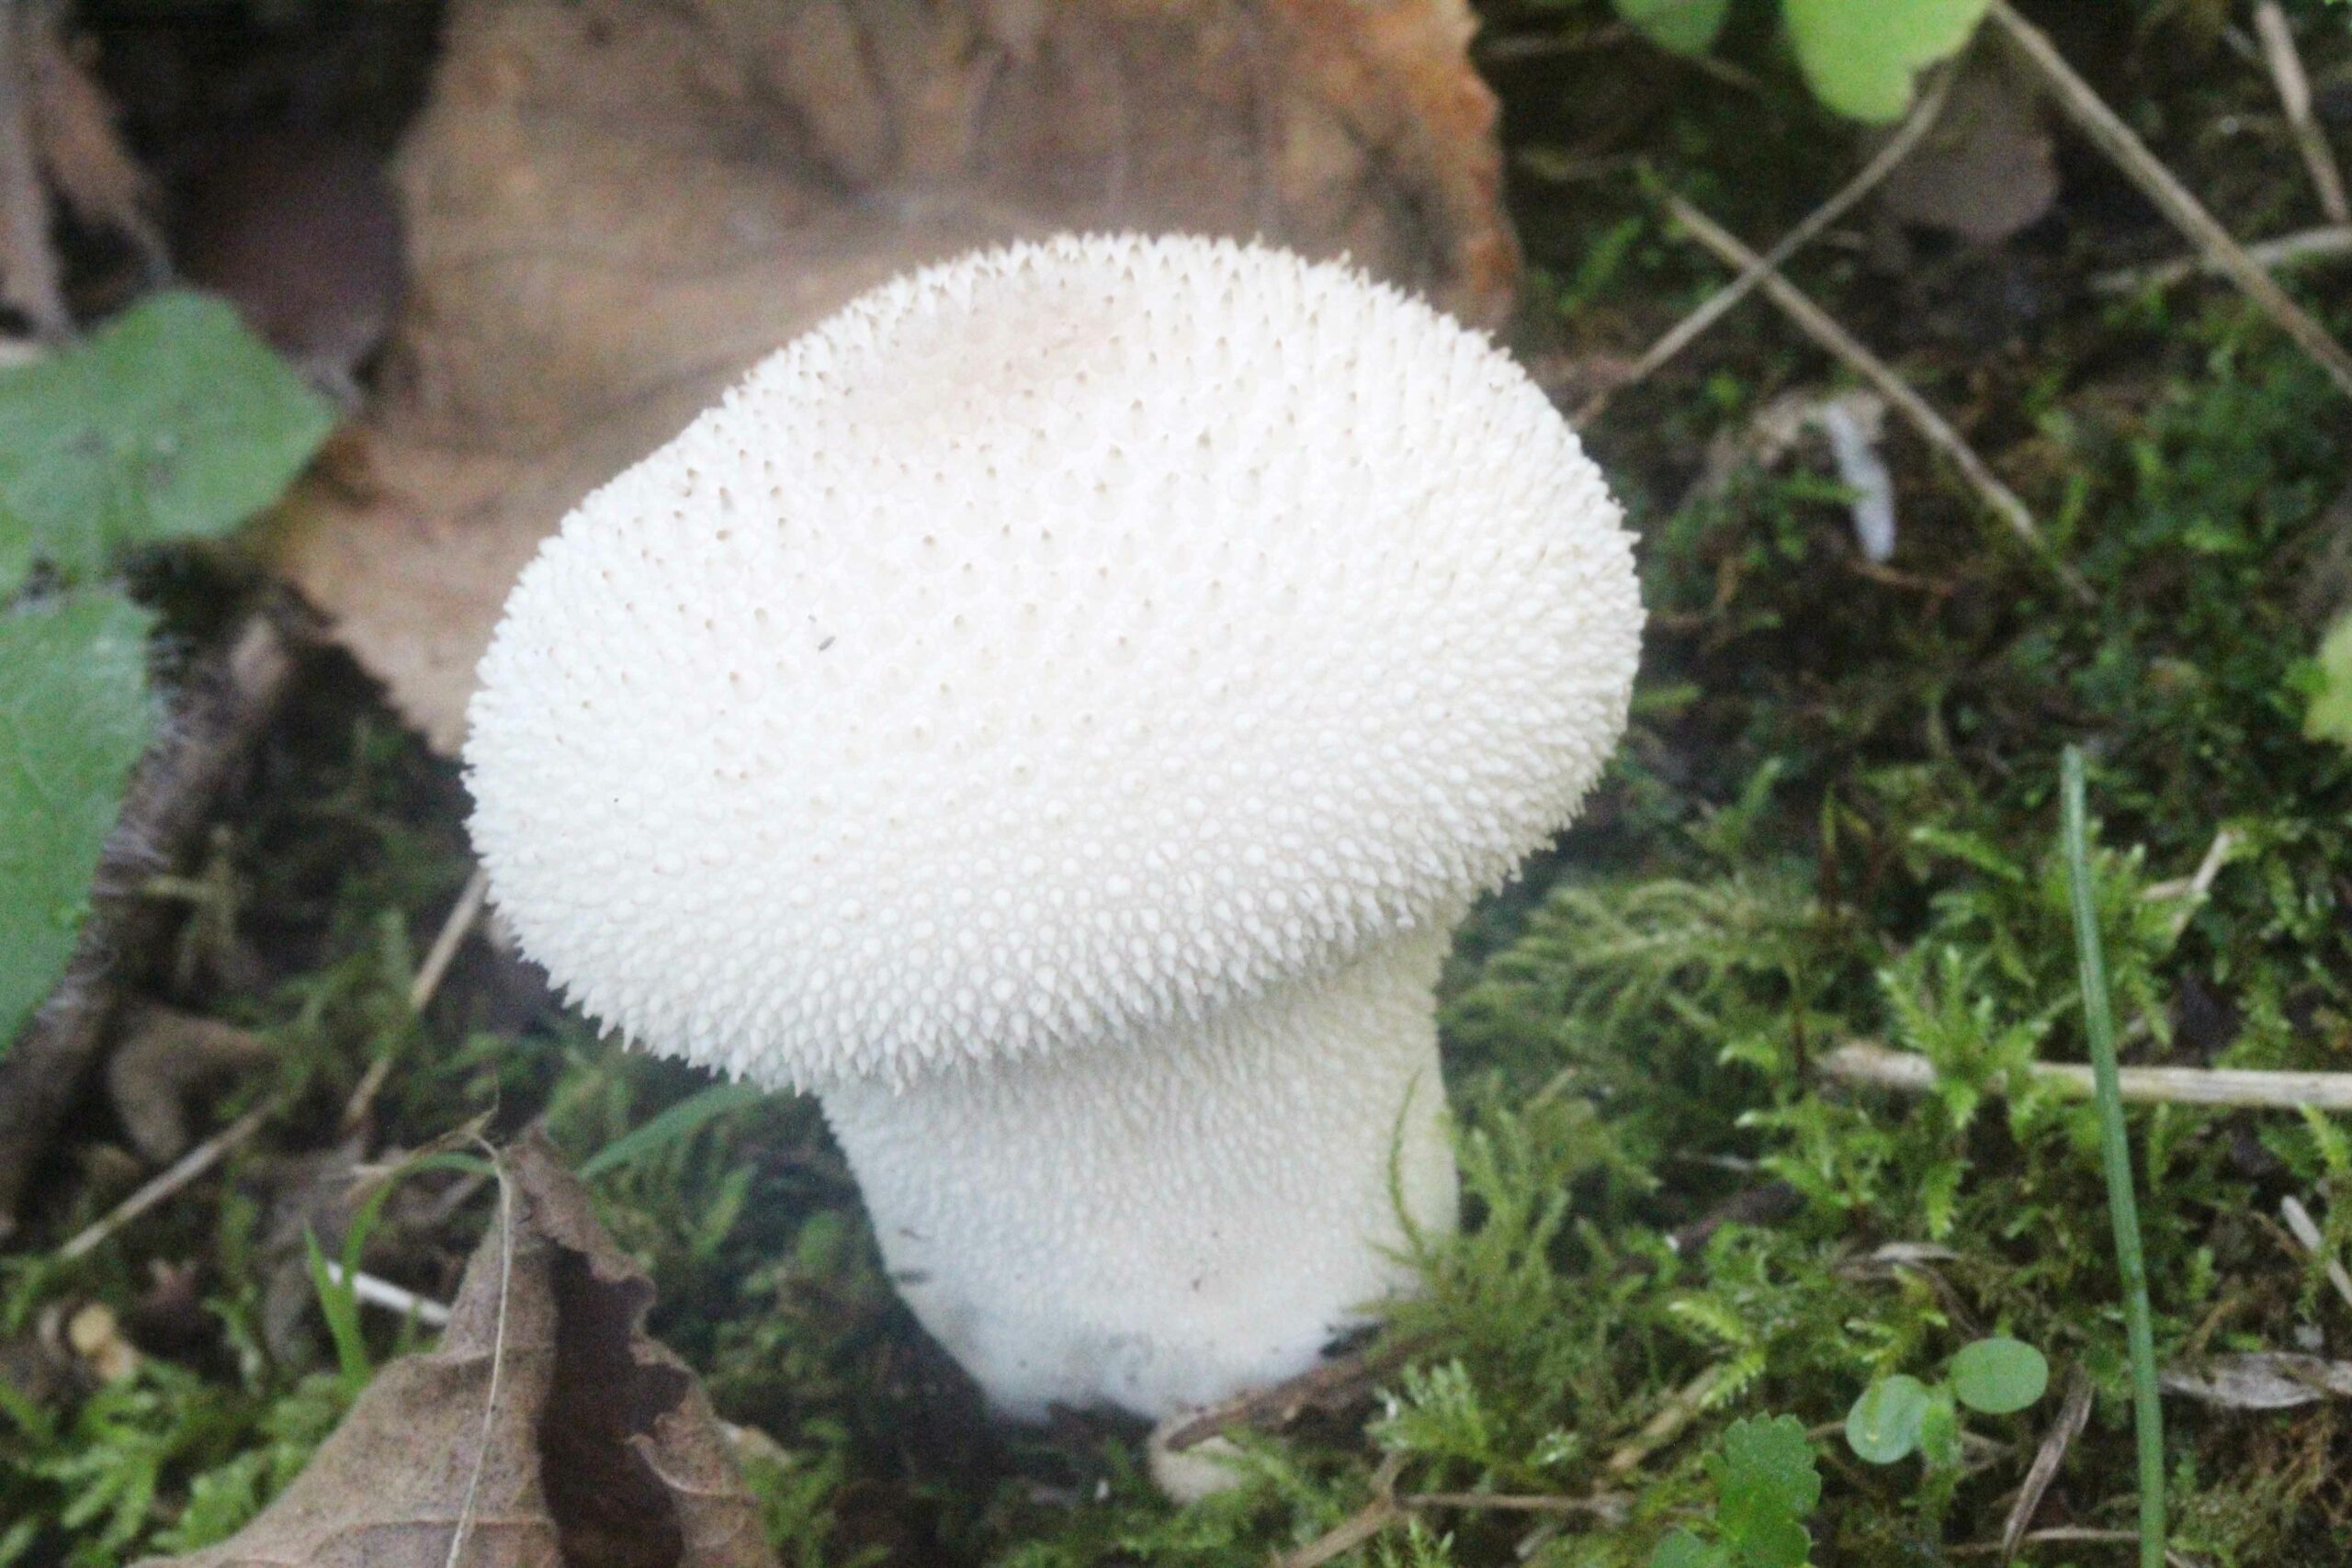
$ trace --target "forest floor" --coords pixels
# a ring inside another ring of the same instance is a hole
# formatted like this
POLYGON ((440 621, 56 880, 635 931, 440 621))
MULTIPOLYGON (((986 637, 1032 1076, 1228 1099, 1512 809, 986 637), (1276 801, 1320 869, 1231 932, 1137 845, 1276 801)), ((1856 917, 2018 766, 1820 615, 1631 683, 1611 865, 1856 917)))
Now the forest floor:
MULTIPOLYGON (((306 652, 281 712, 220 809, 160 988, 176 1005, 240 1025, 270 1049, 193 1107, 198 1139, 242 1128, 218 1165, 68 1258, 67 1245, 147 1179, 116 1112, 94 1098, 47 1159, 0 1264, 0 1562, 89 1567, 220 1540, 291 1479, 384 1363, 433 1339, 413 1317, 350 1303, 322 1258, 447 1303, 500 1198, 453 1134, 545 1134, 656 1290, 649 1322, 738 1428, 769 1537, 792 1562, 1641 1564, 1678 1525, 1713 1540, 1737 1499, 1721 1445, 1737 1418, 1794 1416, 1823 1481, 1806 1522, 1819 1565, 1993 1562, 2040 1452, 2019 1562, 2128 1562, 2138 1491, 2120 1282, 2092 1109, 2021 1070, 2086 1056, 2057 800, 2061 750, 2088 753, 2095 881, 2127 1065, 2352 1072, 2352 755, 2304 732, 2323 635, 2352 601, 2352 406, 2321 367, 2228 283, 2109 281, 2190 249, 2108 158, 2051 109, 2016 112, 2017 160, 1957 200, 1977 220, 2046 147, 2055 184, 2013 234, 1962 240, 1866 201, 1786 264, 1787 277, 1916 389, 2030 512, 2034 549, 1897 413, 1869 441, 1891 474, 1892 553, 1865 551, 1826 429, 1858 381, 1760 293, 1637 382, 1625 368, 1730 276, 1666 211, 1669 192, 1762 249, 1849 179, 1873 144, 1815 107, 1747 17, 1714 70, 1672 61, 1590 7, 1491 7, 1476 57, 1504 99, 1515 216, 1530 265, 1519 349, 1583 425, 1630 513, 1651 623, 1631 732, 1584 820, 1464 929, 1444 985, 1445 1063, 1468 1201, 1463 1231, 1418 1259, 1427 1280, 1321 1406, 1239 1434, 1240 1487, 1178 1509, 1151 1486, 1133 1427, 1075 1417, 1041 1431, 997 1427, 892 1295, 849 1179, 811 1101, 713 1094, 697 1071, 614 1049, 469 925, 419 1009, 412 987, 471 874, 458 772, 413 737, 342 654, 306 652), (1864 1388, 1898 1372, 1933 1382, 1964 1344, 1998 1333, 2048 1357, 2051 1392, 2018 1414, 1967 1416, 1955 1458, 1864 1463, 1843 1427, 1864 1388), (1871 1088, 1840 1068, 1858 1042, 1928 1058, 1929 1093, 1871 1088)), ((2184 1561, 2243 1565, 2335 1562, 2352 1555, 2352 1305, 2325 1266, 2352 1244, 2352 1129, 2318 1112, 2170 1103, 2131 1113, 2164 1411, 2172 1544, 2184 1561)), ((2233 232, 2252 241, 2325 220, 2241 6, 2181 3, 2033 8, 2101 96, 2233 232)), ((2324 128, 2352 128, 2352 33, 2340 8, 2295 12, 2324 128)), ((2338 337, 2352 337, 2341 268, 2323 260, 2278 276, 2338 337)))

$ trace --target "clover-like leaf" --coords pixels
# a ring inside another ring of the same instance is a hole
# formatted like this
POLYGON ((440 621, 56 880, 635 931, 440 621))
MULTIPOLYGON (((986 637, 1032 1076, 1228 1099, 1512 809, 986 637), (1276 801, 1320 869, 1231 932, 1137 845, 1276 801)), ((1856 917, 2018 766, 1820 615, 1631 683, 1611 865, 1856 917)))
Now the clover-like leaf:
POLYGON ((1845 1426, 1849 1445, 1858 1457, 1875 1464, 1893 1464, 1909 1455, 1918 1447, 1922 1425, 1931 1402, 1928 1389, 1919 1380, 1905 1374, 1897 1374, 1871 1383, 1851 1407, 1845 1426))
POLYGON ((1710 48, 1721 31, 1729 11, 1729 0, 1614 0, 1618 16, 1654 43, 1672 52, 1695 56, 1710 48))
POLYGON ((83 343, 0 376, 0 595, 14 588, 35 560, 46 560, 69 581, 98 574, 119 552, 141 545, 224 535, 277 498, 332 430, 336 412, 243 326, 228 304, 193 292, 153 295, 105 325, 83 343))
POLYGON ((0 1050, 4 1050, 54 984, 72 955, 93 876, 130 776, 148 737, 152 717, 143 677, 148 614, 112 591, 85 590, 0 614, 0 1050))
POLYGON ((1971 38, 1987 8, 1988 0, 1784 0, 1783 18, 1795 56, 1816 96, 1834 111, 1864 121, 1885 122, 1899 118, 1910 105, 1917 72, 1953 54, 1971 38))
POLYGON ((1962 1348, 1951 1364, 1951 1385, 1959 1401, 1970 1408, 1989 1415, 2004 1415, 2024 1409, 2040 1399, 2048 1387, 2049 1369, 2046 1358, 2035 1348, 2011 1337, 1998 1337, 1978 1340, 1962 1348))
POLYGON ((2338 620, 2326 635, 2316 656, 2317 679, 2305 716, 2304 732, 2310 739, 2332 740, 2352 746, 2352 614, 2338 620))

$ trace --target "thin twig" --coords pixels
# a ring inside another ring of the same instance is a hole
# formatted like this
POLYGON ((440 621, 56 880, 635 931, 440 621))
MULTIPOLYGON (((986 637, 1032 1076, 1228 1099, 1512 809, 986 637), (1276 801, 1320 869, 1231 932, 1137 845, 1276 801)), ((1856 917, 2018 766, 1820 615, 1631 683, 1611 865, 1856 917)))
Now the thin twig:
POLYGON ((2321 1259, 2331 1284, 2347 1305, 2352 1305, 2352 1275, 2326 1245, 2323 1233, 2303 1204, 2291 1195, 2281 1200, 2281 1216, 2294 1239, 2312 1257, 2321 1259))
MULTIPOLYGON (((1774 271, 1768 270, 1759 287, 1809 337, 1880 391, 1928 442, 1951 459, 1981 499, 2040 558, 2049 562, 2072 592, 2087 604, 2096 599, 2089 586, 2072 567, 2057 559, 2023 502, 1996 476, 1958 433, 1894 371, 1817 305, 1774 271)), ((1677 222, 1726 265, 1744 271, 1756 265, 1760 257, 1680 196, 1668 193, 1665 199, 1677 222)))
POLYGON ((2278 0, 2257 0, 2254 14, 2255 27, 2287 120, 2295 136, 2325 216, 2335 224, 2352 222, 2352 208, 2347 208, 2342 175, 2324 130, 2312 111, 2312 95, 2288 18, 2278 0))
POLYGON ((96 1248, 113 1235, 209 1170, 226 1155, 254 1136, 271 1117, 286 1108, 289 1098, 280 1094, 256 1106, 135 1190, 113 1210, 67 1241, 56 1256, 64 1262, 78 1259, 96 1248))
POLYGON ((1620 1517, 1630 1502, 1623 1495, 1602 1493, 1585 1497, 1555 1495, 1446 1492, 1403 1494, 1395 1500, 1402 1506, 1412 1509, 1440 1507, 1467 1510, 1573 1515, 1592 1515, 1606 1518, 1620 1517))
POLYGON ((2299 345, 2324 367, 2346 394, 2352 395, 2352 358, 2319 322, 2286 294, 2071 66, 2044 33, 2018 15, 2005 0, 1992 0, 1988 13, 2016 53, 2037 72, 2066 114, 2215 265, 2231 278, 2299 345))
MULTIPOLYGON (((2352 255, 2352 226, 2330 226, 2293 232, 2244 247, 2246 256, 2266 272, 2352 255)), ((2169 287, 2199 275, 2219 275, 2220 270, 2211 258, 2199 254, 2144 266, 2123 268, 2095 276, 2088 284, 2093 291, 2109 294, 2134 293, 2143 288, 2169 287)))
POLYGON ((2242 839, 2238 830, 2226 827, 2218 829, 2199 863, 2189 877, 2150 886, 2143 890, 2143 898, 2151 901, 2176 899, 2180 902, 2172 920, 2171 934, 2177 941, 2211 892, 2211 885, 2242 839))
POLYGON ((1621 377, 1595 393, 1575 413, 1572 423, 1581 427, 1599 416, 1614 395, 1656 373, 1757 288, 1764 285, 1781 265, 1878 186, 1908 156, 1934 127, 1948 99, 1956 71, 1948 68, 1938 74, 1904 123, 1853 177, 1726 284, 1656 341, 1621 377))
POLYGON ((1290 1424, 1308 1410, 1337 1410, 1363 1397, 1374 1382, 1399 1367, 1423 1348, 1425 1341, 1407 1337, 1329 1359, 1293 1378, 1210 1405, 1169 1429, 1161 1443, 1170 1452, 1180 1452, 1232 1428, 1274 1429, 1290 1424))
POLYGON ((445 1562, 445 1568, 457 1568, 476 1515, 478 1491, 487 1466, 498 1408, 512 1293, 516 1218, 513 1179, 499 1151, 485 1142, 482 1145, 490 1156, 498 1179, 501 1269, 484 1413, 477 1450, 445 1562))
POLYGON ((1355 1514, 1315 1540, 1273 1559, 1274 1568, 1315 1568, 1361 1545, 1408 1515, 1393 1494, 1394 1481, 1401 1470, 1403 1455, 1393 1454, 1384 1461, 1371 1479, 1374 1495, 1371 1501, 1355 1514))
POLYGON ((2093 1404, 2093 1387, 2087 1376, 2077 1367, 2071 1374, 2058 1417, 2043 1438, 2008 1516, 2001 1539, 2001 1558, 2007 1562, 2025 1538, 2034 1516, 2070 1449, 2086 1425, 2093 1404))
MULTIPOLYGON (((487 872, 478 866, 462 888, 414 975, 406 996, 411 1013, 422 1014, 436 993, 461 946, 480 919, 487 893, 487 872)), ((365 1121, 393 1066, 396 1054, 389 1049, 373 1060, 348 1098, 340 1124, 346 1133, 357 1129, 365 1121)))
POLYGON ((1654 1452, 1674 1440, 1698 1414, 1716 1384, 1720 1370, 1712 1367, 1668 1397, 1666 1403, 1634 1437, 1611 1453, 1603 1464, 1604 1472, 1612 1478, 1623 1478, 1640 1467, 1654 1452))
MULTIPOLYGON (((2119 1069, 2119 1089, 2124 1102, 2141 1104, 2181 1104, 2242 1109, 2352 1112, 2352 1074, 2222 1069, 2132 1067, 2119 1069)), ((1859 1040, 1840 1047, 1819 1061, 1820 1071, 1839 1081, 1906 1093, 1926 1093, 1935 1087, 1938 1070, 1928 1057, 1859 1040)), ((2036 1062, 2025 1068, 2032 1084, 2076 1100, 2094 1098, 2095 1070, 2083 1065, 2036 1062)), ((1987 1087, 1995 1092, 2017 1088, 1996 1080, 1987 1087)))
POLYGON ((2062 754, 2062 824, 2086 1033, 2096 1076, 2102 1160, 2121 1284, 2134 1395, 2134 1421, 2138 1458, 2140 1552, 2143 1568, 2164 1568, 2165 1540, 2165 1459, 2162 1418, 2147 1279, 2138 1219, 2132 1156, 2120 1088, 2111 1000, 2090 873, 2084 755, 2079 746, 2068 745, 2062 754))
POLYGON ((471 932, 482 911, 487 891, 487 873, 478 866, 463 887, 414 976, 407 998, 412 1012, 423 1012, 436 992, 463 942, 471 932))

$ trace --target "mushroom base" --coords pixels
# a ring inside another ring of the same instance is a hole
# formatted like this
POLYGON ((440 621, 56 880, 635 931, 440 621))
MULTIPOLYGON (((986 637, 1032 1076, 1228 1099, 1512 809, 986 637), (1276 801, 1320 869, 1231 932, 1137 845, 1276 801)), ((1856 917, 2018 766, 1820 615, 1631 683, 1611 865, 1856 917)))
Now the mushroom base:
POLYGON ((860 1083, 824 1094, 824 1110, 862 1187, 888 1268, 921 1322, 975 1377, 1001 1413, 1041 1421, 1050 1405, 1115 1406, 1155 1420, 1304 1371, 1374 1303, 1411 1285, 1397 1206, 1424 1232, 1450 1231, 1458 1205, 1433 1019, 1433 987, 1448 938, 1434 931, 1396 938, 1342 972, 1272 990, 1201 1024, 1168 1026, 1112 1046, 929 1075, 899 1089, 860 1083))

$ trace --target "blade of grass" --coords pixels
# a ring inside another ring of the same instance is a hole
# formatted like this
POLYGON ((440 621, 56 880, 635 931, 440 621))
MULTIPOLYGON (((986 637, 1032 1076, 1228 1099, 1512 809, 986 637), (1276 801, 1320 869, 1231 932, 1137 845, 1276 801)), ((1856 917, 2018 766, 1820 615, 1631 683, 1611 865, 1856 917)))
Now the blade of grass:
POLYGON ((2165 1530, 2164 1448, 2150 1307, 2115 1046, 2115 1028, 2089 872, 2084 759, 2079 747, 2068 746, 2062 761, 2063 829, 2088 1041, 2092 1056, 2105 1176, 2124 1294, 2138 1449, 2141 1562, 2143 1568, 2164 1568, 2165 1530))
POLYGON ((633 1163, 673 1143, 684 1140, 717 1116, 759 1100, 764 1092, 755 1085, 739 1081, 719 1081, 712 1084, 663 1111, 644 1124, 609 1142, 579 1168, 577 1174, 583 1181, 633 1163))

